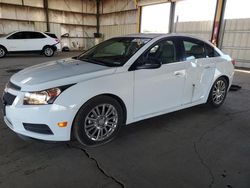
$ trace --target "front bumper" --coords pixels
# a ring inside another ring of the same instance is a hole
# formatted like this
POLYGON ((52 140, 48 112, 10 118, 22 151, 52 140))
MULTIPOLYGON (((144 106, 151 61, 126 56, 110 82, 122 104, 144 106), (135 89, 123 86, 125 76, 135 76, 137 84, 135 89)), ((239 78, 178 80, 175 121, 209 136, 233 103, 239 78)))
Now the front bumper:
POLYGON ((4 121, 9 128, 15 132, 19 134, 37 139, 49 141, 66 141, 70 140, 71 136, 71 129, 75 114, 76 113, 74 108, 68 107, 63 106, 55 104, 49 105, 22 105, 24 93, 22 92, 15 93, 10 93, 16 97, 11 105, 4 105, 4 121), (40 127, 31 129, 27 129, 27 124, 32 126, 39 125, 47 125, 51 133, 49 134, 45 131, 39 133, 36 131, 40 129, 40 127), (65 127, 59 127, 57 124, 60 122, 65 122, 66 120, 69 124, 65 127))
POLYGON ((56 46, 57 52, 61 52, 62 50, 61 43, 58 43, 54 46, 56 46))

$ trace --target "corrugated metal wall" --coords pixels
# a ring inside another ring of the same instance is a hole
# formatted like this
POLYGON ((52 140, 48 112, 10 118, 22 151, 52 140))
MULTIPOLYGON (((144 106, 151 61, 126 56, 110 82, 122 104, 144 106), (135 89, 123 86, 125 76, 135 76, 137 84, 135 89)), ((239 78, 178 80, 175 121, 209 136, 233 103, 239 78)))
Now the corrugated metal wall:
POLYGON ((212 21, 195 21, 193 22, 181 22, 175 23, 176 31, 176 32, 180 33, 189 34, 202 38, 206 40, 210 40, 211 39, 213 23, 212 21))
POLYGON ((237 63, 236 65, 240 67, 245 67, 250 68, 250 18, 248 19, 236 19, 226 20, 225 23, 225 27, 222 44, 222 50, 226 53, 230 55, 235 59, 236 59, 237 63))
POLYGON ((127 0, 105 0, 101 5, 100 14, 101 12, 100 21, 100 32, 104 34, 104 39, 107 39, 111 37, 116 36, 128 34, 137 32, 137 23, 138 13, 135 1, 127 0))
MULTIPOLYGON (((75 1, 67 0, 48 0, 49 15, 50 27, 50 31, 56 33, 59 38, 62 34, 69 33, 69 38, 62 38, 62 43, 67 43, 69 47, 73 49, 86 48, 93 46, 94 42, 94 38, 93 33, 96 32, 96 4, 94 0, 73 0, 75 1)), ((5 34, 17 30, 27 30, 46 31, 47 29, 46 24, 45 11, 43 7, 43 0, 0 0, 0 34, 5 34)))

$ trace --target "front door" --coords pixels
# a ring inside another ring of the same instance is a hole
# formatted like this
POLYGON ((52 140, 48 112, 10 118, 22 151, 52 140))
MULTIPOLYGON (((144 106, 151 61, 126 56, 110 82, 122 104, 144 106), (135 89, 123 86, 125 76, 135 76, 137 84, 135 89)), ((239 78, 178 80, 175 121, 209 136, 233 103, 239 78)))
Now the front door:
POLYGON ((138 118, 152 114, 163 112, 169 109, 177 107, 181 105, 186 74, 186 64, 183 62, 179 62, 177 46, 174 40, 166 39, 154 45, 144 54, 137 60, 138 65, 145 63, 151 59, 156 59, 162 63, 161 67, 157 69, 143 69, 134 71, 134 117, 138 118))
POLYGON ((25 41, 26 37, 25 32, 17 32, 13 34, 6 39, 7 40, 7 44, 6 44, 8 51, 25 51, 26 42, 25 41))

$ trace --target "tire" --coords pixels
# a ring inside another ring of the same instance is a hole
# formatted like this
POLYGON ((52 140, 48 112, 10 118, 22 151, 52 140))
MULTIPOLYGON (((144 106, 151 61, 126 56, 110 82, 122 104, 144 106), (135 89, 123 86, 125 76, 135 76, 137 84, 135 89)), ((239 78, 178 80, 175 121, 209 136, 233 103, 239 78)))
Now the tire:
POLYGON ((221 106, 224 102, 226 98, 227 94, 228 88, 229 83, 228 82, 224 77, 219 77, 214 83, 211 89, 208 99, 207 103, 211 105, 212 107, 217 108, 221 106))
POLYGON ((6 49, 2 46, 0 46, 0 58, 1 58, 5 57, 7 53, 6 49))
POLYGON ((53 56, 55 51, 54 51, 53 47, 49 46, 45 46, 43 49, 43 54, 47 57, 52 57, 53 56))
POLYGON ((87 146, 96 146, 104 144, 114 139, 117 135, 124 121, 124 115, 123 110, 119 102, 111 97, 107 96, 99 96, 92 99, 82 106, 75 118, 73 125, 73 134, 80 144, 87 146))

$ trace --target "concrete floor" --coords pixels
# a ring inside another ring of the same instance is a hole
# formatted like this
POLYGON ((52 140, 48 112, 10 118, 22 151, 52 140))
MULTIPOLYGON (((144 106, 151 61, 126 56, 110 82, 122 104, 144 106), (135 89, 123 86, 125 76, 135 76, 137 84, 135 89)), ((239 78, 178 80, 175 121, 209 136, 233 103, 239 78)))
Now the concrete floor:
MULTIPOLYGON (((0 118, 0 188, 10 187, 41 188, 57 187, 64 188, 75 187, 93 188, 104 187, 108 188, 127 187, 160 188, 164 187, 175 188, 202 188, 206 187, 221 188, 250 188, 250 182, 250 73, 236 72, 234 83, 239 84, 243 87, 240 91, 230 92, 224 105, 218 109, 212 109, 206 106, 199 106, 139 122, 123 128, 117 139, 101 147, 88 149, 81 148, 76 142, 58 143, 46 143, 33 140, 23 141, 4 124, 2 114, 0 118)), ((76 53, 64 53, 51 58, 33 55, 25 56, 11 56, 0 60, 0 92, 2 92, 5 84, 12 74, 18 69, 46 61, 74 55, 76 53)))

